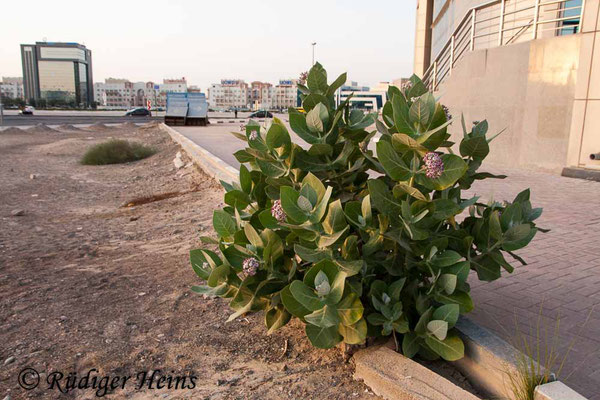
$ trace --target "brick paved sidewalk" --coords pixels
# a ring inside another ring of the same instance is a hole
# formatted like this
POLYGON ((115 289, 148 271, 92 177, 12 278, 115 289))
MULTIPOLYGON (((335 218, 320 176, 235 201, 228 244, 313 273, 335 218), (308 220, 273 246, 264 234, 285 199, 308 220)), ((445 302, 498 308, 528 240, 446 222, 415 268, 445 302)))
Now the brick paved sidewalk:
POLYGON ((558 318, 559 324, 558 344, 562 355, 572 343, 572 348, 559 378, 590 399, 600 400, 600 183, 528 171, 487 168, 490 172, 503 173, 510 176, 504 180, 487 179, 479 182, 469 191, 486 199, 503 200, 512 200, 516 194, 527 187, 531 187, 531 200, 533 207, 544 207, 543 215, 537 222, 540 227, 552 230, 548 233, 538 233, 529 247, 518 252, 529 264, 523 267, 517 262, 511 262, 517 268, 513 274, 505 274, 498 281, 490 283, 479 282, 474 275, 470 280, 476 309, 469 315, 472 319, 514 344, 517 326, 530 340, 537 336, 535 327, 539 325, 542 329, 539 337, 552 343, 558 318))

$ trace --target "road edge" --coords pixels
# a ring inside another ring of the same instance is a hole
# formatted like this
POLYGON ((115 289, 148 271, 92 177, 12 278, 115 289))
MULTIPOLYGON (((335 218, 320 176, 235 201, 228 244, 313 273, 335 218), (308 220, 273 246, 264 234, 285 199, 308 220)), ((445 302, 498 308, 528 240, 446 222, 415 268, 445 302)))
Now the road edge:
POLYGON ((159 127, 170 136, 172 140, 181 146, 181 147, 192 160, 196 164, 208 175, 217 180, 229 183, 238 181, 238 171, 233 167, 228 164, 202 147, 192 141, 171 127, 163 123, 159 123, 159 127))

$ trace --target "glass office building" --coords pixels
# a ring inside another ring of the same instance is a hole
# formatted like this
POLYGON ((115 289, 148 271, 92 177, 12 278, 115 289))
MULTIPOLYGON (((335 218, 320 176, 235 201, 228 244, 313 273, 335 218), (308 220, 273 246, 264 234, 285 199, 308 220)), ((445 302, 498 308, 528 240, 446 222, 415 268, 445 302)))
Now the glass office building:
POLYGON ((75 43, 41 42, 31 45, 25 44, 21 45, 25 97, 30 103, 43 104, 49 106, 64 106, 87 107, 91 106, 93 99, 93 87, 91 53, 85 46, 75 43))

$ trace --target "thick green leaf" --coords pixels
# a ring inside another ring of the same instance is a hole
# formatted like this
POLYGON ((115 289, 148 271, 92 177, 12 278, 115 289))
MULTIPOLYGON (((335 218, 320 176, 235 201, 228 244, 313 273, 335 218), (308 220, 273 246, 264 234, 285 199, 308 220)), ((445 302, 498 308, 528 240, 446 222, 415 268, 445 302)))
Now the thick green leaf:
POLYGON ((249 171, 244 165, 240 165, 240 185, 242 189, 246 194, 250 194, 252 190, 252 180, 251 175, 249 171))
POLYGON ((299 207, 298 204, 299 193, 292 188, 288 186, 282 186, 280 189, 280 193, 281 205, 287 216, 297 223, 300 224, 308 220, 308 214, 299 207))
POLYGON ((340 321, 336 310, 333 306, 325 305, 324 307, 309 314, 304 317, 307 322, 321 328, 327 328, 333 326, 337 326, 340 321))
POLYGON ((313 109, 309 111, 306 117, 306 123, 309 130, 314 134, 322 134, 324 130, 324 126, 323 122, 320 117, 322 108, 326 107, 323 104, 319 103, 313 109))
POLYGON ((456 323, 458 319, 459 315, 459 306, 456 304, 448 304, 437 308, 432 315, 435 320, 442 320, 447 322, 449 327, 452 328, 456 323))
POLYGON ((364 309, 359 297, 354 293, 350 293, 339 302, 337 306, 337 310, 342 324, 347 326, 352 325, 362 318, 364 309))
POLYGON ((290 126, 295 133, 301 138, 305 141, 310 144, 314 144, 319 143, 321 139, 317 136, 312 133, 308 128, 306 121, 306 115, 295 112, 291 112, 289 115, 289 120, 290 126))
POLYGON ((271 334, 272 333, 281 327, 287 324, 291 318, 291 314, 284 308, 282 306, 270 309, 265 315, 265 323, 268 329, 267 334, 271 334))
POLYGON ((414 332, 410 332, 405 334, 403 338, 402 345, 402 352, 405 357, 412 358, 416 355, 419 350, 420 346, 419 341, 420 343, 420 339, 414 332))
POLYGON ((299 303, 304 307, 310 311, 314 311, 318 310, 323 307, 324 304, 322 302, 312 289, 307 286, 302 282, 297 280, 290 283, 290 291, 295 300, 299 303))
POLYGON ((428 336, 425 340, 425 342, 431 349, 445 360, 448 361, 456 361, 460 359, 464 356, 464 345, 461 339, 458 336, 453 335, 446 337, 444 340, 440 340, 434 336, 428 336))
POLYGON ((376 144, 377 155, 379 160, 387 174, 393 179, 397 181, 405 181, 410 179, 412 175, 412 171, 410 169, 404 162, 398 153, 393 149, 392 145, 388 142, 381 140, 376 144))
POLYGON ((417 153, 422 156, 426 154, 427 149, 420 144, 414 139, 408 135, 400 133, 401 134, 392 134, 392 144, 395 150, 401 153, 404 153, 409 151, 413 151, 417 153))
POLYGON ((460 290, 456 290, 452 295, 448 295, 441 293, 435 295, 435 300, 441 303, 446 304, 458 304, 461 313, 466 313, 471 312, 474 306, 473 302, 469 294, 465 292, 460 290))
POLYGON ((453 154, 444 154, 442 158, 444 170, 440 177, 433 179, 427 177, 423 174, 417 175, 419 183, 420 183, 430 189, 441 190, 451 187, 464 175, 468 168, 468 166, 462 158, 453 154))
POLYGON ((461 141, 459 150, 461 155, 465 157, 471 157, 475 159, 482 159, 486 157, 489 153, 489 144, 484 136, 476 136, 469 138, 465 138, 461 141))
POLYGON ((522 224, 513 226, 504 233, 502 248, 507 251, 512 251, 517 250, 526 246, 533 238, 536 232, 535 228, 531 228, 530 224, 522 224))
POLYGON ((294 244, 294 251, 302 260, 310 262, 318 262, 325 259, 331 259, 333 258, 331 249, 312 249, 302 246, 298 244, 294 244))
POLYGON ((306 324, 305 332, 310 341, 312 345, 316 347, 325 349, 333 347, 343 340, 342 336, 338 332, 338 327, 334 326, 326 328, 319 327, 311 324, 306 324))
POLYGON ((446 321, 442 320, 431 320, 427 325, 427 327, 428 331, 438 339, 442 341, 446 338, 448 330, 448 324, 446 321))
POLYGON ((308 314, 312 311, 305 307, 292 296, 290 289, 290 285, 287 285, 281 292, 281 299, 286 309, 293 315, 297 317, 302 318, 308 314))
POLYGON ((256 162, 262 172, 267 176, 273 178, 277 178, 282 176, 285 174, 286 170, 281 164, 280 162, 272 161, 265 161, 260 159, 256 159, 256 162))
POLYGON ((442 274, 439 278, 440 285, 443 289, 445 293, 449 295, 453 293, 456 288, 457 282, 457 276, 452 274, 442 274))
POLYGON ((274 150, 281 147, 287 147, 291 146, 291 139, 289 134, 286 128, 283 124, 272 123, 267 132, 266 139, 266 143, 270 150, 274 150))
POLYGON ((222 210, 215 210, 213 214, 213 226, 216 232, 223 238, 232 239, 237 229, 236 224, 233 218, 226 212, 222 210))
POLYGON ((345 343, 352 344, 362 344, 366 340, 367 334, 367 325, 366 320, 362 319, 352 325, 344 325, 340 324, 338 328, 339 332, 343 337, 345 343))
POLYGON ((246 223, 244 226, 244 232, 246 237, 251 244, 258 248, 262 248, 264 244, 261 237, 250 223, 246 223))
POLYGON ((434 265, 438 267, 444 267, 452 265, 458 262, 462 258, 463 258, 460 254, 455 251, 451 250, 447 250, 442 252, 435 255, 431 262, 434 265))

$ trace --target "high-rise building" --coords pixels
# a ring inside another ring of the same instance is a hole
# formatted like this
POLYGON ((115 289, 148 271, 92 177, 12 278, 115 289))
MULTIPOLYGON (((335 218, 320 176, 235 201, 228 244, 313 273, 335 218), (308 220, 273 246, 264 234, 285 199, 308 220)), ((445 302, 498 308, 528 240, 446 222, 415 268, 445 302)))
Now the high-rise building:
POLYGON ((21 51, 25 97, 27 101, 49 105, 69 105, 83 107, 91 106, 93 98, 92 60, 91 51, 84 46, 77 43, 49 42, 37 42, 33 44, 21 44, 21 51))

